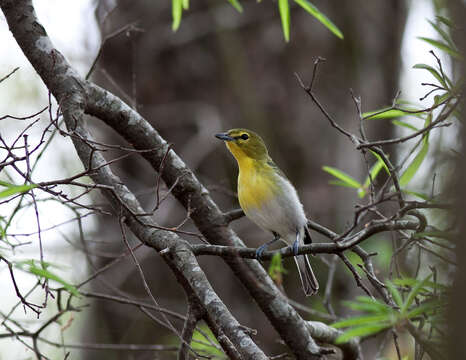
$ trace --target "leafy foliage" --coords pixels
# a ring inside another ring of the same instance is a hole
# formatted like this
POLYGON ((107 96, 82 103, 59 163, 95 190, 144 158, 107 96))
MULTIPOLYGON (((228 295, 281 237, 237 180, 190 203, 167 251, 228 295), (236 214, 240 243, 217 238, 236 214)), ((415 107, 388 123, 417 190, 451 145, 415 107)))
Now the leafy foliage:
POLYGON ((7 188, 1 191, 0 192, 0 199, 9 197, 14 195, 23 193, 28 191, 36 187, 37 186, 32 184, 18 185, 12 184, 4 181, 0 181, 0 186, 5 188, 7 188))
POLYGON ((438 291, 444 287, 435 283, 430 280, 432 276, 425 277, 422 281, 410 278, 395 279, 394 282, 387 281, 386 285, 394 304, 389 305, 371 297, 363 296, 358 297, 355 301, 346 302, 346 305, 353 310, 362 311, 363 315, 353 317, 334 323, 332 326, 336 328, 348 328, 337 340, 338 343, 344 343, 356 337, 363 337, 370 336, 393 327, 403 327, 406 321, 427 321, 432 327, 433 315, 438 315, 443 311, 445 304, 444 300, 438 297, 438 291), (409 291, 404 297, 402 292, 398 289, 396 285, 409 289, 409 291))
POLYGON ((286 274, 286 270, 283 265, 281 254, 277 252, 273 256, 270 262, 270 264, 268 270, 269 275, 273 280, 276 284, 281 285, 283 282, 283 274, 286 274))
POLYGON ((210 358, 226 358, 225 354, 219 349, 221 348, 218 342, 207 325, 203 324, 196 329, 193 334, 191 344, 192 349, 198 353, 210 358))
POLYGON ((42 261, 42 262, 30 259, 32 260, 18 261, 14 262, 15 267, 21 270, 31 274, 36 275, 40 279, 52 280, 62 285, 67 291, 75 296, 79 296, 78 290, 72 285, 55 273, 48 269, 52 267, 58 268, 58 266, 51 263, 42 261))
MULTIPOLYGON (((336 36, 341 39, 344 38, 343 34, 339 28, 324 14, 314 5, 307 0, 294 0, 295 3, 320 22, 330 31, 336 36)), ((286 42, 289 42, 290 38, 290 29, 291 25, 290 18, 290 7, 289 0, 278 0, 278 6, 282 27, 283 35, 286 42)), ((189 10, 189 0, 172 0, 172 30, 177 31, 180 25, 182 16, 182 10, 189 10)), ((243 8, 238 0, 227 0, 238 12, 243 13, 243 8)))

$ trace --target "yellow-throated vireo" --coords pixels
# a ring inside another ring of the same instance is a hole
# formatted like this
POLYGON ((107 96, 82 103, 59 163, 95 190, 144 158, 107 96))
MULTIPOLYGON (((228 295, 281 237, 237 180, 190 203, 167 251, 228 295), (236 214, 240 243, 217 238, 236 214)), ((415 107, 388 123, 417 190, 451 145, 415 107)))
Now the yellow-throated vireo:
MULTIPOLYGON (((240 205, 247 217, 263 229, 272 232, 274 236, 273 240, 259 247, 256 252, 256 256, 259 260, 264 250, 271 244, 279 239, 292 246, 296 255, 299 245, 312 242, 307 225, 307 220, 301 203, 294 187, 279 168, 273 162, 268 153, 265 143, 259 135, 250 130, 238 128, 214 135, 224 141, 228 149, 236 159, 239 168, 238 185, 238 196, 240 205)), ((306 255, 299 255, 294 257, 296 262, 305 296, 314 295, 318 290, 319 286, 306 255)))

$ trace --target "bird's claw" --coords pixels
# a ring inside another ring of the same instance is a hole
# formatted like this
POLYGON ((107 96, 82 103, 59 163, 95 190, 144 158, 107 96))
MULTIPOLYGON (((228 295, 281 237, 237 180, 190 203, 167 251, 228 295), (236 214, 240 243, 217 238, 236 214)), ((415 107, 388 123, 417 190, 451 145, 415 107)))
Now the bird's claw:
POLYGON ((294 256, 298 255, 299 247, 299 242, 297 239, 292 245, 293 252, 294 256))
POLYGON ((259 260, 261 259, 263 253, 266 249, 268 245, 267 243, 265 244, 264 244, 257 248, 255 254, 256 259, 259 260))

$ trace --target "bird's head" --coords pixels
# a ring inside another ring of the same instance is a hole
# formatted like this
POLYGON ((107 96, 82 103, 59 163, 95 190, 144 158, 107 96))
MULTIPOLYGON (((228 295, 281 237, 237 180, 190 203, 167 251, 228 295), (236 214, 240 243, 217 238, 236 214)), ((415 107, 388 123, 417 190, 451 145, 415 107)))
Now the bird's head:
POLYGON ((240 128, 236 128, 223 133, 219 133, 215 135, 218 139, 223 140, 229 150, 238 161, 242 161, 245 157, 257 160, 266 160, 268 157, 268 152, 265 144, 261 137, 256 133, 250 130, 240 128))

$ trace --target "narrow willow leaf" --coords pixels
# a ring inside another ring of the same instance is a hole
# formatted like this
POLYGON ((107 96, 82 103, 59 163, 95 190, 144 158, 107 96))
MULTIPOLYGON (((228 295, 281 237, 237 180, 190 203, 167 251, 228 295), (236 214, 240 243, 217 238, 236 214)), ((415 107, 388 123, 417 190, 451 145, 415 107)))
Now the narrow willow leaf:
POLYGON ((381 158, 379 158, 375 164, 372 167, 370 171, 370 176, 368 175, 363 185, 363 187, 358 190, 358 197, 363 198, 366 194, 370 186, 371 178, 374 182, 376 178, 381 169, 385 167, 386 168, 385 164, 381 158))
POLYGON ((404 127, 410 129, 414 131, 419 131, 419 129, 412 125, 408 123, 398 120, 392 120, 391 122, 395 125, 402 127, 404 127))
MULTIPOLYGON (((390 176, 390 172, 387 165, 385 163, 379 154, 378 154, 372 150, 369 150, 371 153, 372 154, 377 158, 377 160, 383 164, 383 167, 388 175, 390 176)), ((387 154, 387 158, 389 157, 387 154)))
POLYGON ((438 25, 433 22, 429 20, 427 20, 430 24, 437 32, 442 38, 451 48, 456 49, 456 48, 449 34, 438 25))
POLYGON ((172 0, 172 29, 173 31, 177 31, 180 25, 182 16, 183 4, 183 0, 172 0))
POLYGON ((398 109, 385 108, 387 109, 382 109, 374 111, 366 112, 362 114, 364 120, 373 119, 386 119, 405 116, 410 114, 398 109))
POLYGON ((424 280, 417 283, 411 290, 406 299, 406 300, 400 310, 402 314, 406 313, 407 309, 410 307, 413 302, 415 298, 422 290, 427 282, 431 279, 432 275, 428 275, 424 280))
POLYGON ((199 353, 205 354, 208 358, 224 358, 224 354, 220 349, 219 351, 220 346, 216 338, 211 331, 207 325, 202 324, 197 327, 192 336, 191 345, 192 349, 199 353))
POLYGON ((429 38, 423 37, 418 37, 418 39, 422 40, 439 49, 445 52, 446 52, 455 58, 462 61, 462 57, 459 52, 454 49, 452 49, 449 45, 444 43, 440 41, 429 38))
POLYGON ((451 28, 454 26, 451 20, 446 18, 442 16, 437 15, 436 17, 439 22, 441 22, 451 28))
POLYGON ((420 315, 426 313, 424 314, 430 315, 435 311, 439 309, 442 305, 443 304, 439 301, 430 301, 432 302, 428 302, 424 303, 410 311, 405 315, 405 318, 409 319, 420 315))
MULTIPOLYGON (((420 283, 420 280, 412 278, 397 278, 399 279, 394 279, 393 281, 396 285, 413 287, 420 283)), ((423 283, 425 288, 436 289, 444 290, 448 289, 448 287, 442 284, 431 281, 427 281, 423 283)))
POLYGON ((408 167, 405 171, 400 178, 400 185, 403 186, 407 185, 412 179, 417 172, 425 158, 427 154, 429 145, 428 141, 423 141, 423 145, 422 145, 421 149, 408 167))
MULTIPOLYGON (((404 186, 408 184, 417 172, 424 160, 427 154, 429 147, 429 140, 428 142, 429 135, 429 131, 423 136, 422 146, 420 150, 415 157, 411 163, 406 169, 404 173, 400 176, 400 186, 404 186)), ((429 114, 425 122, 425 127, 429 126, 431 122, 432 118, 432 113, 429 114)))
POLYGON ((283 265, 281 254, 278 252, 273 255, 268 270, 269 276, 273 279, 275 283, 281 284, 282 282, 282 275, 287 273, 287 272, 283 265))
POLYGON ((339 344, 347 342, 352 339, 356 337, 360 337, 372 335, 390 327, 390 323, 375 323, 370 325, 357 327, 351 329, 345 332, 336 339, 336 344, 339 344))
POLYGON ((443 102, 448 99, 452 95, 448 92, 443 93, 445 94, 440 95, 436 95, 434 99, 435 100, 435 104, 439 104, 443 102))
POLYGON ((367 190, 367 188, 364 188, 362 187, 358 189, 357 192, 358 197, 362 199, 363 198, 365 197, 367 190))
POLYGON ((374 315, 364 316, 355 317, 347 319, 331 324, 331 326, 338 329, 338 328, 342 328, 356 325, 360 325, 377 322, 385 321, 389 322, 388 314, 382 314, 378 315, 374 315))
POLYGON ((184 10, 188 10, 189 8, 189 0, 182 0, 182 5, 184 6, 182 6, 184 10))
POLYGON ((329 19, 311 3, 309 1, 305 0, 294 0, 295 2, 324 25, 328 29, 336 36, 341 39, 345 38, 344 37, 343 34, 333 22, 329 19))
POLYGON ((238 0, 228 0, 231 5, 239 12, 242 13, 243 11, 242 5, 240 4, 238 0))
POLYGON ((278 3, 281 20, 284 37, 286 42, 289 42, 290 36, 290 16, 289 5, 288 0, 278 0, 278 3))
POLYGON ((347 187, 350 188, 354 188, 354 186, 350 185, 347 183, 343 181, 339 180, 333 180, 329 181, 329 184, 337 186, 347 187))
POLYGON ((4 198, 21 193, 27 192, 27 191, 36 187, 36 185, 15 185, 6 183, 8 187, 4 190, 0 192, 0 199, 4 198))
POLYGON ((393 311, 389 306, 369 297, 361 296, 357 297, 357 301, 350 301, 344 302, 345 306, 346 306, 354 310, 377 313, 385 313, 393 311))
POLYGON ((323 166, 323 170, 329 173, 335 177, 346 183, 348 187, 357 188, 357 189, 361 187, 362 185, 356 180, 349 175, 340 170, 333 167, 325 166, 323 166))
POLYGON ((370 185, 371 177, 373 182, 382 168, 386 167, 386 166, 382 159, 379 159, 372 167, 370 171, 370 177, 368 176, 365 181, 363 186, 367 189, 370 185))
POLYGON ((426 64, 420 63, 417 64, 412 67, 416 69, 424 69, 430 72, 444 88, 448 88, 446 83, 438 71, 431 66, 426 64))
POLYGON ((76 296, 80 296, 78 290, 72 285, 59 276, 46 269, 51 264, 43 263, 44 267, 38 267, 33 259, 27 261, 15 262, 15 267, 19 268, 19 269, 37 276, 50 280, 57 282, 62 285, 68 292, 76 296))
POLYGON ((403 302, 402 297, 400 293, 393 283, 387 280, 386 285, 392 296, 393 300, 394 300, 396 305, 401 308, 403 304, 403 302))

